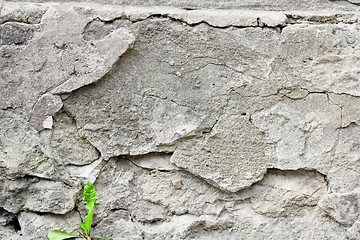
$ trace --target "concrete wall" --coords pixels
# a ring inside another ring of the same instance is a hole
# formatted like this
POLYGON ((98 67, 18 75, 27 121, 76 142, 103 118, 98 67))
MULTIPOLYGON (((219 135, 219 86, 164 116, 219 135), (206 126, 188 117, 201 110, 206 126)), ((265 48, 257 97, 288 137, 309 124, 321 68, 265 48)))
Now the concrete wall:
POLYGON ((106 1, 86 2, 0 2, 0 235, 0 239, 47 239, 47 232, 54 228, 74 232, 86 211, 81 201, 82 188, 87 181, 93 182, 99 194, 94 223, 94 234, 123 239, 359 239, 360 171, 360 59, 359 1, 199 1, 106 1))

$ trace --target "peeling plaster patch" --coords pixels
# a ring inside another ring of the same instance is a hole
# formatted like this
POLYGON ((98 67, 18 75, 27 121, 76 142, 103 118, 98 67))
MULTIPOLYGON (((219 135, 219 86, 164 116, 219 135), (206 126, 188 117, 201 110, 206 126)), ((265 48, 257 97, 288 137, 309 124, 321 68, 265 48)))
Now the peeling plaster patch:
POLYGON ((289 159, 298 158, 302 154, 305 142, 305 137, 304 132, 309 131, 310 129, 310 125, 306 123, 304 114, 290 106, 286 104, 279 103, 271 108, 254 114, 252 115, 253 123, 257 126, 262 130, 267 132, 268 138, 272 141, 278 143, 276 151, 276 155, 278 159, 291 158, 289 159))
MULTIPOLYGON (((173 152, 178 142, 184 139, 198 137, 210 130, 223 110, 229 97, 231 81, 240 85, 254 76, 260 79, 266 78, 267 71, 246 65, 244 58, 262 65, 263 59, 269 59, 271 54, 265 51, 254 56, 251 42, 259 41, 262 49, 269 49, 272 40, 278 39, 278 34, 274 31, 269 29, 253 28, 242 30, 223 29, 219 30, 203 25, 195 27, 185 27, 176 23, 171 24, 166 20, 151 19, 133 25, 135 34, 141 38, 130 53, 125 55, 123 60, 114 66, 114 70, 99 82, 95 84, 79 90, 64 101, 69 112, 75 119, 82 135, 98 148, 105 160, 115 156, 127 154, 132 155, 139 155, 158 151, 173 152), (251 39, 244 44, 232 45, 236 39, 242 39, 246 37, 251 39), (220 49, 225 40, 227 47, 225 55, 220 49), (222 39, 213 43, 209 41, 209 37, 222 39), (182 77, 174 76, 177 71, 183 71, 182 77), (241 74, 237 67, 244 69, 246 77, 241 74), (200 81, 202 87, 192 87, 200 81), (195 79, 198 74, 203 79, 195 79), (89 106, 95 110, 89 112, 89 106), (228 33, 232 37, 225 37, 228 33), (198 36, 192 39, 192 35, 198 36), (218 58, 219 54, 223 57, 218 58), (181 32, 186 29, 185 33, 181 32)), ((265 84, 272 88, 277 84, 257 82, 253 83, 263 86, 265 84)), ((122 24, 130 24, 127 20, 122 24)))
POLYGON ((229 114, 224 114, 219 120, 209 135, 203 138, 189 139, 178 144, 171 160, 176 166, 204 179, 213 185, 223 190, 231 192, 236 192, 242 189, 250 186, 254 183, 261 180, 266 172, 274 163, 274 159, 266 154, 272 150, 272 144, 268 144, 265 139, 265 135, 252 125, 247 117, 240 118, 237 116, 229 114))
POLYGON ((4 158, 2 158, 0 162, 4 162, 6 175, 13 178, 26 176, 36 176, 47 179, 62 179, 66 177, 66 174, 61 166, 54 159, 50 158, 44 147, 40 138, 36 133, 36 131, 29 127, 28 123, 24 118, 24 114, 18 109, 14 110, 0 110, 0 140, 4 158))
POLYGON ((347 128, 352 126, 350 125, 360 125, 360 117, 357 113, 360 109, 360 98, 358 97, 346 94, 338 94, 334 93, 329 95, 330 101, 337 105, 338 105, 341 110, 341 124, 340 128, 347 128))
POLYGON ((95 41, 91 43, 89 48, 85 50, 85 52, 83 56, 85 61, 88 64, 83 64, 79 65, 75 64, 75 71, 70 78, 52 91, 54 94, 67 93, 71 92, 77 89, 90 84, 97 81, 102 77, 111 69, 113 64, 117 61, 122 54, 131 47, 131 45, 135 40, 134 36, 130 32, 123 28, 122 28, 112 32, 107 36, 102 39, 95 41))
POLYGON ((43 95, 45 96, 41 97, 35 105, 30 119, 30 123, 36 130, 40 131, 44 129, 51 129, 52 127, 52 116, 56 113, 62 108, 63 104, 61 99, 59 96, 51 95, 43 95))
POLYGON ((267 109, 254 113, 252 117, 254 125, 266 133, 267 138, 269 141, 277 144, 275 155, 277 160, 274 167, 280 169, 315 169, 323 173, 328 172, 331 167, 333 156, 333 151, 337 141, 337 131, 340 121, 340 112, 338 107, 329 101, 328 96, 323 93, 314 93, 309 95, 302 99, 294 101, 290 99, 284 100, 267 109))
POLYGON ((1 202, 4 209, 15 214, 25 210, 42 213, 47 213, 64 214, 71 211, 75 207, 76 197, 82 186, 77 185, 69 186, 62 182, 52 181, 37 177, 26 176, 21 178, 7 179, 3 180, 4 187, 2 187, 2 193, 0 197, 1 202))
MULTIPOLYGON (((42 3, 50 2, 54 4, 70 2, 79 5, 84 2, 94 8, 100 8, 110 10, 123 6, 132 5, 136 8, 138 6, 156 7, 161 6, 165 7, 172 6, 178 7, 180 9, 186 11, 195 11, 198 9, 222 9, 226 10, 237 9, 251 10, 255 11, 260 10, 266 10, 271 12, 278 11, 288 10, 311 11, 317 11, 326 10, 330 11, 336 9, 346 11, 357 10, 358 8, 357 4, 359 0, 333 0, 329 1, 317 0, 312 0, 299 2, 295 0, 282 1, 264 0, 260 2, 256 0, 229 1, 225 0, 209 0, 205 2, 200 0, 194 0, 190 2, 185 0, 159 0, 155 1, 137 0, 102 0, 84 1, 84 0, 75 2, 68 0, 43 0, 42 3)), ((28 2, 32 2, 39 3, 39 0, 28 0, 28 2)))
POLYGON ((50 98, 49 94, 69 93, 81 87, 97 81, 105 75, 124 52, 131 48, 135 38, 129 31, 123 28, 115 30, 102 38, 89 42, 84 41, 82 34, 85 26, 92 20, 75 12, 70 4, 51 5, 42 16, 41 21, 38 25, 41 30, 29 40, 29 36, 12 31, 4 31, 3 27, 15 25, 26 29, 30 26, 17 23, 7 23, 1 26, 1 33, 2 42, 15 43, 28 43, 22 48, 4 48, 4 53, 0 56, 2 65, 0 69, 1 76, 0 103, 0 108, 15 107, 23 107, 30 114, 33 106, 38 102, 34 109, 32 124, 38 130, 42 129, 42 123, 46 116, 38 112, 42 108, 49 110, 46 106, 41 106, 42 97, 50 98), (18 40, 18 35, 27 38, 18 40), (34 57, 42 54, 45 56, 41 58, 34 57))

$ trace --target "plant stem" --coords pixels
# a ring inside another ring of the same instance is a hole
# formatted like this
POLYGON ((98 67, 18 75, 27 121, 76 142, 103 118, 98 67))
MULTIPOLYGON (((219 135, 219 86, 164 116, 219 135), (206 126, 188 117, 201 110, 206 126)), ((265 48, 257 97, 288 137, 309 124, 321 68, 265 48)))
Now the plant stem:
POLYGON ((81 233, 78 229, 77 231, 81 236, 82 238, 87 239, 89 238, 85 235, 86 234, 81 233))

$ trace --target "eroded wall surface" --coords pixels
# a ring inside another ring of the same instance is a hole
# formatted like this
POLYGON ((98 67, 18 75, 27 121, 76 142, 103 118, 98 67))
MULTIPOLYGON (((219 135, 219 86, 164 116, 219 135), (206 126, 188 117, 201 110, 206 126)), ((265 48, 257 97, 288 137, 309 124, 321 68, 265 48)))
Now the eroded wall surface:
POLYGON ((74 232, 86 211, 81 201, 82 188, 87 181, 93 182, 99 194, 94 223, 94 234, 123 239, 360 239, 360 78, 360 1, 250 1, 120 1, 99 1, 68 2, 0 2, 0 239, 47 239, 47 232, 53 228, 74 232))

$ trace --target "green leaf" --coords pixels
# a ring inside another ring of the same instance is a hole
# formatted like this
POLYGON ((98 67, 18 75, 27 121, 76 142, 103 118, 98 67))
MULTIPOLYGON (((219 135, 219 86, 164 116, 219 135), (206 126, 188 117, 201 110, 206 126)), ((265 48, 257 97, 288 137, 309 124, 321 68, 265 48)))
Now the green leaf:
POLYGON ((84 192, 83 194, 84 198, 84 202, 86 202, 87 203, 85 207, 87 208, 87 215, 86 215, 84 223, 80 223, 81 227, 84 231, 87 236, 91 235, 90 234, 91 225, 93 220, 93 216, 96 200, 97 194, 95 190, 95 187, 89 181, 84 188, 84 192))
POLYGON ((75 236, 69 233, 63 231, 57 230, 53 230, 49 232, 48 235, 49 240, 57 240, 70 239, 74 239, 75 236))

